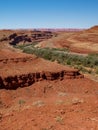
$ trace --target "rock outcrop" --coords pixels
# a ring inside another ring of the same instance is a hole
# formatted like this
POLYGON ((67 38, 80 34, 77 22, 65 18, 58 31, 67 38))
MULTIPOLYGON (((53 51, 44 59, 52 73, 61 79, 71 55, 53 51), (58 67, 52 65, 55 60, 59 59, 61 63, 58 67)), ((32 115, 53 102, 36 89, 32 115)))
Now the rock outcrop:
POLYGON ((83 78, 83 74, 82 76, 78 71, 69 71, 69 72, 65 70, 61 70, 60 72, 52 72, 48 71, 44 72, 45 71, 41 72, 37 72, 33 73, 33 72, 31 73, 19 75, 5 77, 5 78, 0 77, 0 89, 4 89, 2 88, 9 89, 15 89, 19 87, 26 87, 31 85, 36 82, 44 80, 52 80, 50 81, 55 80, 61 80, 72 79, 79 78, 83 78))
POLYGON ((37 57, 33 55, 33 56, 31 55, 18 52, 17 53, 12 51, 2 50, 0 53, 0 89, 17 89, 19 87, 26 87, 31 85, 35 83, 36 82, 45 80, 49 81, 58 80, 63 80, 70 79, 83 78, 83 74, 82 76, 77 69, 73 69, 56 63, 57 62, 53 62, 47 61, 43 59, 37 57))
MULTIPOLYGON (((0 36, 0 42, 6 41, 10 44, 13 45, 20 44, 24 44, 36 42, 40 42, 47 39, 52 38, 52 37, 57 35, 56 32, 46 31, 31 30, 33 31, 25 30, 12 30, 14 31, 10 30, 4 33, 6 34, 2 34, 2 36, 0 36)), ((3 33, 3 31, 0 32, 3 33)))
MULTIPOLYGON (((12 45, 15 45, 21 42, 25 43, 26 42, 32 42, 32 39, 26 35, 19 35, 21 36, 16 36, 10 40, 12 41, 8 42, 12 45)), ((10 36, 9 36, 10 38, 13 34, 10 36)))
POLYGON ((14 52, 9 50, 1 50, 0 53, 0 89, 4 89, 2 88, 9 89, 17 89, 19 87, 26 87, 31 85, 36 82, 46 80, 52 81, 55 80, 64 80, 68 79, 83 78, 83 74, 82 76, 77 69, 72 69, 68 67, 61 65, 55 62, 46 61, 46 60, 36 57, 38 56, 33 55, 33 56, 31 55, 18 52, 14 52))

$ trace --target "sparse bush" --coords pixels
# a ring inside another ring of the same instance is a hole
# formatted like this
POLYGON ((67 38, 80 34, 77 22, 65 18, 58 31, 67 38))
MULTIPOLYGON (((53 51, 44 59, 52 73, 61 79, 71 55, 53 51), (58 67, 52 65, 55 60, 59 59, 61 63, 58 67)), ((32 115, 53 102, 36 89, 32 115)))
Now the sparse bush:
POLYGON ((57 116, 55 119, 57 120, 55 121, 61 124, 63 124, 63 118, 60 116, 57 116))
POLYGON ((18 102, 20 106, 26 103, 25 102, 24 100, 19 100, 19 102, 18 102))
POLYGON ((33 52, 34 51, 30 48, 27 48, 23 49, 23 52, 25 53, 32 54, 33 52))
POLYGON ((96 74, 98 74, 98 67, 96 70, 96 74))

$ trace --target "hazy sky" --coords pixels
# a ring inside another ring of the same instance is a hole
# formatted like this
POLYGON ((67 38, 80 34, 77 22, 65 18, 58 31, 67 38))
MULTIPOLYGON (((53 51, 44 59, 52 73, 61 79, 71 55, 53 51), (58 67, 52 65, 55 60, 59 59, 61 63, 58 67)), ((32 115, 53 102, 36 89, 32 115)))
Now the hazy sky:
POLYGON ((8 29, 19 28, 88 28, 95 25, 98 25, 98 0, 0 0, 0 29, 5 29, 10 28, 8 29))

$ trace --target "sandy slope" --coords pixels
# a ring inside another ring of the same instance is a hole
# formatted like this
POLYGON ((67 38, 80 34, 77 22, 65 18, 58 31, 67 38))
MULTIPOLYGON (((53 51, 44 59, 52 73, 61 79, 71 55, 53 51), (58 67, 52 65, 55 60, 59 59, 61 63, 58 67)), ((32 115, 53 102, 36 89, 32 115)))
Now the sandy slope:
POLYGON ((43 47, 58 48, 62 48, 66 47, 70 49, 70 50, 74 52, 87 53, 93 53, 97 52, 98 54, 98 26, 94 26, 96 27, 93 27, 87 30, 78 32, 68 32, 64 33, 64 31, 62 34, 58 35, 58 37, 53 38, 46 41, 41 42, 41 43, 35 46, 39 47, 43 47))

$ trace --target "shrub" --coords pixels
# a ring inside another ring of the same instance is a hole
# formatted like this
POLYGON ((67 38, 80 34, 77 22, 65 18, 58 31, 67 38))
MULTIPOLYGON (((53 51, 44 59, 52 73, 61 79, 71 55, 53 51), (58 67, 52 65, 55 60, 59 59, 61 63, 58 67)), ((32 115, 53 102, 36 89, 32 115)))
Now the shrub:
POLYGON ((26 103, 25 102, 24 100, 19 100, 19 102, 18 102, 20 106, 26 103))
MULTIPOLYGON (((69 52, 68 51, 66 48, 62 49, 54 48, 38 48, 34 47, 33 42, 32 44, 26 45, 20 45, 16 46, 17 48, 22 49, 24 53, 34 54, 47 60, 55 61, 55 59, 58 63, 66 65, 65 64, 75 67, 73 66, 77 66, 77 67, 80 71, 85 72, 91 73, 93 71, 89 70, 89 72, 86 68, 85 70, 85 67, 94 68, 98 66, 98 54, 91 54, 87 56, 77 55, 76 54, 72 54, 69 52)), ((98 70, 97 69, 96 74, 98 74, 98 70)))
POLYGON ((98 74, 98 67, 96 70, 96 74, 98 74))

